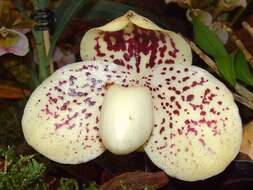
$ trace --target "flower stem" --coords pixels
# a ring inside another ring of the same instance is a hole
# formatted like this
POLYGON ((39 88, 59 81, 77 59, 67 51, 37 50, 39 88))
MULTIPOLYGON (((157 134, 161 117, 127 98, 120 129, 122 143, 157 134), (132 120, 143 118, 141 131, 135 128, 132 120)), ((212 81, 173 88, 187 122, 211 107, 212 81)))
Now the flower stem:
POLYGON ((52 74, 54 71, 54 65, 52 60, 52 56, 49 56, 50 44, 50 37, 49 30, 45 30, 44 32, 43 30, 43 36, 45 48, 46 54, 48 58, 48 62, 50 74, 52 74))
POLYGON ((253 38, 253 27, 251 26, 250 25, 248 22, 244 21, 242 23, 243 28, 249 33, 252 38, 253 38))
MULTIPOLYGON (((46 79, 49 75, 50 74, 49 69, 49 61, 47 53, 47 49, 48 49, 45 44, 45 36, 43 31, 38 31, 34 29, 33 30, 33 34, 35 41, 38 56, 39 66, 39 81, 41 82, 46 79)), ((34 0, 33 2, 34 10, 43 9, 44 9, 48 7, 48 0, 34 0)), ((47 40, 50 38, 46 39, 47 40)))
POLYGON ((48 58, 46 54, 44 41, 43 32, 44 31, 37 31, 33 29, 33 35, 35 40, 38 57, 39 63, 39 81, 41 82, 46 79, 49 75, 49 71, 48 58))

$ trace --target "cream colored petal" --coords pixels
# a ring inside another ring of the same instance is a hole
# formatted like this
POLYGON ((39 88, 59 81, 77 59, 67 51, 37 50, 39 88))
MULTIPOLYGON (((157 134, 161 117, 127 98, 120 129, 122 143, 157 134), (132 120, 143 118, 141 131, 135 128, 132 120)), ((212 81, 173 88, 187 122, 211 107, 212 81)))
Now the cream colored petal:
POLYGON ((20 37, 20 40, 19 41, 14 47, 10 48, 10 52, 11 52, 16 55, 21 56, 25 56, 29 51, 29 43, 27 37, 23 34, 18 32, 16 33, 19 33, 20 37))
POLYGON ((161 66, 151 70, 152 74, 149 79, 149 86, 155 91, 152 91, 153 99, 153 104, 156 109, 154 113, 154 127, 150 138, 144 147, 145 151, 154 164, 160 168, 170 176, 181 180, 192 181, 203 180, 218 174, 222 172, 236 156, 239 151, 241 143, 242 129, 240 116, 232 95, 226 86, 209 73, 201 68, 193 66, 188 67, 178 64, 170 66, 168 74, 165 74, 163 67, 161 66))
POLYGON ((80 52, 82 60, 101 60, 109 62, 113 62, 131 69, 135 69, 139 72, 144 72, 147 68, 151 68, 160 64, 169 64, 178 63, 188 65, 192 64, 192 58, 191 49, 187 42, 179 35, 173 32, 162 29, 151 21, 129 10, 124 16, 120 17, 101 27, 90 29, 84 36, 81 42, 80 52))
POLYGON ((90 30, 96 30, 107 31, 111 31, 111 32, 120 30, 122 29, 130 22, 128 18, 124 15, 125 16, 122 16, 100 27, 92 29, 90 30))
POLYGON ((132 11, 130 11, 126 13, 126 16, 129 18, 130 22, 142 28, 148 29, 151 30, 164 30, 158 26, 150 20, 140 15, 139 15, 132 11))
POLYGON ((98 29, 104 31, 108 31, 112 32, 113 31, 117 31, 123 29, 130 23, 132 23, 138 26, 146 29, 157 30, 162 30, 162 29, 150 20, 146 18, 139 15, 132 11, 129 11, 122 16, 115 19, 108 23, 103 26, 94 29, 98 29))
POLYGON ((36 89, 29 98, 25 108, 22 120, 22 129, 27 143, 40 153, 52 160, 60 163, 69 164, 75 164, 89 161, 97 157, 103 153, 105 149, 101 141, 99 130, 100 114, 102 107, 107 84, 129 85, 133 86, 135 81, 132 75, 126 73, 126 69, 113 64, 91 61, 89 62, 81 62, 67 65, 58 70, 54 73, 40 85, 36 89))

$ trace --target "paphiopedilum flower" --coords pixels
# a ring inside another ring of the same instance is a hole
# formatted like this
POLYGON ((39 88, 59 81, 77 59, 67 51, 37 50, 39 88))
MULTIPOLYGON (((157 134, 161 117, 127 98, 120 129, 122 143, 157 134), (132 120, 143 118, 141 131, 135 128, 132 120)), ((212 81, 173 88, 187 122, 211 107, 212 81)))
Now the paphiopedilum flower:
POLYGON ((4 27, 1 27, 0 30, 0 56, 6 54, 10 53, 13 54, 20 56, 23 56, 27 54, 29 50, 29 45, 27 37, 23 34, 13 29, 8 29, 4 27))
POLYGON ((9 53, 14 54, 19 56, 23 56, 27 54, 29 50, 29 45, 27 37, 24 34, 30 31, 34 24, 32 21, 26 19, 18 12, 14 10, 13 9, 9 3, 5 1, 4 1, 0 3, 0 56, 9 53))
POLYGON ((208 12, 203 10, 197 9, 188 9, 186 13, 186 16, 189 21, 192 21, 193 16, 194 17, 198 17, 201 21, 204 24, 209 27, 210 30, 214 31, 219 38, 222 42, 224 44, 226 44, 228 40, 228 33, 224 30, 223 25, 220 21, 213 21, 213 19, 212 15, 208 12))
POLYGON ((85 34, 81 42, 81 56, 85 61, 67 65, 58 70, 42 83, 32 94, 25 108, 22 120, 22 127, 26 141, 36 150, 48 158, 57 162, 68 164, 74 164, 87 162, 99 156, 107 149, 115 154, 127 154, 134 151, 143 145, 145 151, 152 162, 170 176, 186 181, 192 181, 203 180, 222 172, 236 156, 239 152, 242 135, 241 121, 238 109, 229 90, 224 85, 208 72, 196 66, 191 66, 192 56, 188 43, 176 33, 162 29, 146 18, 131 11, 103 26, 91 29, 85 34))

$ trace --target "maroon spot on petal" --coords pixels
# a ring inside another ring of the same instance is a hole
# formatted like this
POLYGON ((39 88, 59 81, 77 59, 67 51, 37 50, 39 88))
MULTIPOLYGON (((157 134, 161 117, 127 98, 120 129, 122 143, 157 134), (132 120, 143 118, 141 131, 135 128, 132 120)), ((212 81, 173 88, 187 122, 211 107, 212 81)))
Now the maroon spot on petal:
POLYGON ((177 90, 174 92, 178 95, 182 93, 178 90, 177 90))
POLYGON ((184 82, 190 78, 188 75, 187 77, 183 77, 182 80, 184 82))
POLYGON ((204 139, 200 138, 198 139, 200 143, 204 146, 207 144, 205 142, 204 139))
POLYGON ((99 57, 104 57, 105 55, 105 53, 102 53, 100 49, 101 47, 99 44, 99 37, 96 37, 95 40, 96 40, 96 44, 94 48, 96 52, 96 55, 99 57))
POLYGON ((186 99, 188 102, 193 100, 194 99, 194 95, 192 94, 191 94, 187 96, 186 99))
POLYGON ((179 111, 177 110, 173 110, 173 114, 178 115, 179 115, 179 111))
POLYGON ((86 113, 85 115, 85 119, 87 119, 91 117, 92 115, 92 113, 86 113))
POLYGON ((211 113, 216 114, 216 112, 214 108, 211 108, 210 111, 211 113))
POLYGON ((99 128, 98 127, 94 127, 92 128, 96 131, 99 131, 99 128))
POLYGON ((166 128, 162 127, 159 132, 161 134, 166 130, 164 129, 166 128))
POLYGON ((166 62, 164 63, 169 64, 174 64, 174 60, 170 59, 168 59, 164 61, 166 62))
POLYGON ((200 115, 205 116, 206 114, 206 112, 205 111, 201 111, 200 114, 200 115))
POLYGON ((125 66, 125 64, 123 60, 121 59, 116 59, 112 62, 115 63, 117 65, 121 66, 125 66))
POLYGON ((124 54, 123 56, 126 61, 130 61, 131 56, 129 54, 125 53, 124 54))
POLYGON ((170 99, 171 103, 172 102, 177 98, 175 96, 171 96, 170 99))
POLYGON ((175 103, 178 109, 181 109, 181 106, 177 100, 175 103))

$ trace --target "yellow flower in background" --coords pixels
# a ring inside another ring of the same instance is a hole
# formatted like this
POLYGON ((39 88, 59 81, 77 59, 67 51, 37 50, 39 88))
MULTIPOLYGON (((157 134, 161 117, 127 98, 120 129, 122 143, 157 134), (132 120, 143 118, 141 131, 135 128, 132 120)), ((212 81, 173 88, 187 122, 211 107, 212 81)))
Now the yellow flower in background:
POLYGON ((11 53, 19 56, 23 56, 27 54, 29 50, 29 45, 27 37, 24 34, 30 31, 34 24, 34 22, 30 20, 25 19, 20 13, 13 9, 13 6, 7 1, 1 1, 0 4, 0 56, 6 54, 11 53))
POLYGON ((172 3, 177 3, 179 5, 183 7, 191 7, 191 0, 165 0, 165 3, 168 4, 174 2, 172 3))
POLYGON ((236 8, 241 7, 246 7, 247 5, 247 0, 220 0, 219 2, 219 6, 221 7, 223 11, 230 11, 236 8))
POLYGON ((8 29, 4 27, 1 27, 0 30, 0 56, 9 53, 14 54, 19 56, 23 56, 27 54, 29 50, 29 45, 27 37, 23 34, 22 33, 12 29, 8 29))

